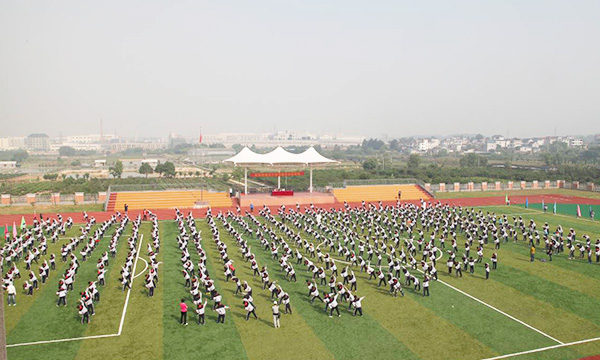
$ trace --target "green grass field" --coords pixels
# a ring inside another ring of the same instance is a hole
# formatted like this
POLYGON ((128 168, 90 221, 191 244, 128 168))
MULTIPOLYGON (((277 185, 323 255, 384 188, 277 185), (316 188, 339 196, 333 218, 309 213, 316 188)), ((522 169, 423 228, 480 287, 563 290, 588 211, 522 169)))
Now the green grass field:
POLYGON ((435 195, 436 199, 472 198, 495 197, 503 197, 507 194, 509 197, 516 196, 539 195, 560 195, 591 198, 596 199, 600 198, 600 192, 595 192, 578 190, 564 189, 527 189, 525 190, 507 190, 497 191, 493 190, 485 191, 479 191, 443 192, 436 192, 435 195))
MULTIPOLYGON (((161 251, 158 257, 160 282, 153 298, 149 298, 143 283, 143 275, 135 279, 124 316, 124 308, 127 292, 122 292, 118 280, 120 267, 126 256, 126 234, 132 230, 130 225, 119 242, 117 258, 111 260, 106 286, 100 288, 101 298, 90 325, 81 325, 75 308, 76 292, 70 293, 68 308, 56 308, 56 283, 65 266, 58 259, 57 271, 51 272, 49 280, 30 298, 21 293, 21 281, 16 282, 18 307, 4 307, 9 359, 97 359, 101 358, 188 359, 214 358, 227 359, 365 359, 483 359, 557 345, 561 347, 511 357, 517 359, 573 359, 600 354, 600 340, 565 347, 559 345, 600 337, 600 264, 590 264, 582 260, 568 260, 564 254, 555 256, 552 262, 530 262, 527 244, 509 241, 499 249, 499 266, 485 282, 482 266, 477 267, 475 274, 458 278, 446 275, 445 258, 438 260, 439 281, 431 284, 431 297, 426 297, 410 288, 405 288, 406 296, 394 298, 357 270, 359 296, 367 296, 363 302, 364 317, 353 317, 345 309, 347 303, 341 303, 342 317, 327 318, 320 303, 310 304, 305 283, 310 276, 302 265, 295 265, 298 283, 287 282, 268 253, 263 251, 257 239, 249 239, 260 266, 268 266, 272 278, 277 280, 290 295, 293 315, 282 315, 280 330, 272 327, 270 292, 261 290, 260 279, 252 277, 249 264, 243 261, 235 241, 218 222, 222 239, 228 246, 228 253, 235 262, 237 275, 252 286, 259 319, 246 322, 241 296, 234 296, 235 284, 225 281, 217 249, 205 220, 197 220, 198 229, 203 232, 203 245, 208 257, 208 269, 225 304, 230 306, 225 325, 215 324, 217 314, 207 309, 206 326, 198 326, 191 314, 187 328, 179 325, 178 300, 183 297, 191 303, 189 292, 184 288, 181 272, 180 252, 175 241, 178 231, 175 221, 162 221, 160 225, 161 251), (117 336, 40 344, 13 346, 17 344, 113 334, 117 336)), ((587 232, 594 241, 600 236, 600 224, 571 217, 543 214, 539 210, 504 206, 482 208, 498 214, 523 214, 524 218, 577 229, 579 236, 587 232)), ((74 290, 81 290, 88 280, 95 280, 95 263, 110 239, 104 237, 88 262, 82 263, 74 290)), ((150 237, 151 224, 143 221, 140 259, 148 259, 145 250, 150 237)), ((64 239, 57 244, 50 244, 49 253, 58 253, 64 239)), ((142 274, 146 264, 139 259, 135 274, 142 274)), ((194 264, 199 259, 191 244, 190 251, 194 264)), ((78 229, 71 229, 67 236, 77 233, 78 229)), ((493 253, 490 243, 485 255, 493 253)), ((459 245, 465 242, 459 234, 459 245)), ((540 251, 537 258, 546 258, 540 251)))
POLYGON ((94 204, 72 205, 42 205, 36 204, 35 206, 27 205, 22 206, 18 205, 4 206, 0 207, 0 215, 24 214, 41 213, 45 215, 58 213, 79 212, 104 211, 104 204, 94 204))
MULTIPOLYGON (((556 214, 577 217, 577 204, 556 204, 556 214)), ((590 209, 592 209, 597 215, 600 210, 600 205, 579 205, 581 213, 581 219, 590 219, 590 209)), ((542 203, 528 203, 528 209, 536 210, 542 212, 543 212, 543 207, 542 203)), ((554 209, 554 203, 544 203, 547 207, 546 213, 553 213, 554 209)), ((524 208, 526 206, 523 204, 517 205, 524 208)))

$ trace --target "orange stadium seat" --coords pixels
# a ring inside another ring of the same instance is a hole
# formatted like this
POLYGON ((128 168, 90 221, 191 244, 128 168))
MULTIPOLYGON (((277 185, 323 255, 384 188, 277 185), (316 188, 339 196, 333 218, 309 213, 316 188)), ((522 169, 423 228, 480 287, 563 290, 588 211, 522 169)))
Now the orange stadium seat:
POLYGON ((348 186, 345 188, 337 189, 333 189, 333 193, 337 200, 341 202, 359 202, 364 201, 368 202, 381 201, 389 201, 396 200, 398 196, 398 191, 401 191, 401 200, 407 200, 430 199, 431 197, 429 193, 428 193, 418 185, 414 184, 409 184, 407 185, 376 185, 354 186, 348 186))
POLYGON ((232 207, 232 201, 227 192, 213 192, 197 190, 186 191, 184 190, 175 190, 171 191, 148 191, 111 193, 106 211, 122 211, 127 203, 129 210, 152 209, 169 209, 177 207, 180 208, 192 208, 198 204, 204 204, 213 207, 232 207))

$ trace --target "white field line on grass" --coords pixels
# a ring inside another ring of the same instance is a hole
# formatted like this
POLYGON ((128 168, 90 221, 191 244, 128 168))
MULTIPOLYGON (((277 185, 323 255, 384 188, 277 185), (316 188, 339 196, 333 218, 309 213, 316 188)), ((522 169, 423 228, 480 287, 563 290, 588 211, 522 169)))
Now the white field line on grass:
MULTIPOLYGON (((141 260, 145 262, 146 264, 144 269, 139 273, 133 277, 134 279, 144 274, 147 269, 149 265, 147 261, 143 258, 139 258, 139 260, 141 260)), ((163 262, 158 262, 157 265, 163 264, 163 262)))
POLYGON ((101 335, 91 336, 72 338, 60 339, 54 340, 42 341, 30 342, 26 343, 10 344, 6 345, 7 348, 14 347, 34 345, 48 344, 53 343, 65 342, 82 340, 103 338, 114 337, 119 336, 119 334, 107 334, 105 335, 101 335))
MULTIPOLYGON (((80 237, 82 235, 77 235, 79 236, 67 237, 58 237, 59 240, 65 240, 76 239, 80 237)), ((111 238, 114 236, 110 235, 105 235, 100 238, 111 238)), ((85 237, 88 238, 89 238, 89 236, 85 237)))
MULTIPOLYGON (((438 280, 439 282, 456 291, 488 307, 509 318, 527 327, 532 330, 533 330, 550 339, 564 346, 564 343, 556 339, 536 328, 502 311, 491 305, 486 303, 479 299, 451 285, 441 280, 438 280)), ((422 272, 421 269, 417 271, 422 272)))
MULTIPOLYGON (((525 326, 532 330, 533 330, 550 339, 562 345, 564 343, 541 331, 541 330, 537 329, 530 325, 504 312, 489 304, 447 283, 441 280, 436 281, 476 301, 483 305, 488 307, 497 312, 525 326)), ((351 264, 352 263, 340 260, 334 260, 335 262, 339 262, 347 264, 351 264)), ((422 270, 417 269, 417 271, 423 273, 422 270)))
MULTIPOLYGON (((118 333, 119 337, 121 335, 124 322, 127 310, 131 289, 133 285, 133 282, 134 278, 132 278, 129 290, 128 291, 126 298, 120 323, 118 333)), ((142 242, 143 244, 143 233, 140 238, 140 244, 139 244, 135 262, 134 261, 134 266, 131 274, 135 274, 135 272, 139 258, 142 242)))
MULTIPOLYGON (((453 286, 441 280, 437 280, 437 281, 458 292, 474 300, 509 318, 523 325, 560 344, 564 344, 564 343, 534 327, 518 319, 513 316, 508 314, 497 308, 453 286)), ((437 249, 441 252, 440 257, 437 258, 436 261, 440 259, 443 255, 442 249, 437 249)), ((350 264, 349 262, 339 260, 335 260, 343 263, 350 264)), ((417 269, 421 273, 425 273, 421 270, 417 269)), ((323 242, 317 246, 321 246, 324 242, 323 242)))
MULTIPOLYGON (((564 343, 551 336, 532 326, 518 319, 513 316, 508 314, 489 304, 449 284, 441 280, 436 281, 476 301, 483 305, 488 307, 493 310, 533 330, 550 339, 560 344, 564 344, 564 343)), ((435 259, 437 261, 444 255, 440 248, 440 254, 441 253, 439 258, 435 259)), ((347 264, 352 264, 345 261, 338 260, 334 261, 341 262, 347 264)), ((417 269, 421 273, 425 273, 421 270, 417 269)), ((317 246, 321 246, 324 242, 323 242, 317 246)), ((386 253, 387 256, 391 255, 386 253)))
POLYGON ((133 280, 134 279, 140 276, 146 271, 148 267, 148 263, 144 258, 140 258, 140 260, 141 260, 145 263, 145 267, 141 272, 136 275, 133 276, 133 280))
MULTIPOLYGON (((120 322, 119 328, 117 333, 113 334, 96 335, 90 336, 71 338, 53 340, 30 342, 24 343, 10 344, 6 345, 7 348, 14 347, 36 345, 55 343, 64 342, 84 340, 91 339, 98 339, 103 338, 116 337, 121 335, 126 314, 131 290, 131 287, 128 291, 125 302, 120 322)), ((134 263, 134 267, 132 273, 135 273, 135 271, 139 258, 141 247, 143 240, 143 233, 140 238, 140 244, 139 244, 135 262, 134 263)), ((133 277, 131 283, 133 286, 133 281, 136 277, 133 277)))
MULTIPOLYGON (((545 213, 541 210, 529 208, 524 208, 524 210, 529 210, 530 212, 522 214, 525 215, 530 215, 534 213, 541 215, 548 215, 564 217, 573 220, 581 220, 593 223, 598 223, 597 221, 582 217, 578 217, 570 215, 559 214, 559 213, 554 214, 554 213, 550 211, 545 213)), ((514 215, 512 214, 506 214, 509 215, 514 215)))
POLYGON ((553 349, 571 346, 591 342, 600 341, 600 337, 596 337, 598 338, 594 338, 583 340, 567 343, 562 343, 558 345, 549 346, 531 350, 514 353, 510 354, 502 355, 495 357, 484 359, 485 360, 495 360, 508 358, 516 356, 534 353, 540 352, 553 349))

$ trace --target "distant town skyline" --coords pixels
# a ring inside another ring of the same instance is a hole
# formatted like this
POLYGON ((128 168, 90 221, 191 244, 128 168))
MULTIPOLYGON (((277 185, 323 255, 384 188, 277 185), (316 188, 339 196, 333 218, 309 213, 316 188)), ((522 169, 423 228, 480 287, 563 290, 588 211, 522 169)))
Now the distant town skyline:
POLYGON ((65 0, 57 3, 37 1, 26 2, 8 1, 0 3, 0 137, 42 132, 52 136, 98 132, 101 118, 106 133, 131 136, 160 136, 170 131, 186 134, 233 132, 270 132, 280 130, 340 133, 370 137, 456 134, 462 133, 524 137, 600 133, 600 46, 600 2, 591 0, 454 1, 412 2, 317 1, 287 2, 268 1, 194 2, 174 2, 65 0))
POLYGON ((414 153, 424 153, 444 151, 457 153, 480 152, 497 152, 506 149, 512 149, 521 153, 536 153, 556 142, 563 143, 569 148, 585 149, 589 146, 597 147, 600 143, 600 134, 584 136, 547 136, 527 138, 513 137, 509 138, 501 135, 485 136, 481 134, 471 135, 459 135, 443 137, 434 137, 368 138, 364 136, 347 136, 331 134, 312 134, 281 131, 272 133, 224 133, 203 135, 202 139, 169 133, 167 137, 118 137, 112 134, 81 134, 70 136, 51 137, 43 133, 34 133, 24 137, 0 137, 0 151, 28 150, 35 153, 58 154, 66 154, 81 151, 88 153, 117 152, 134 150, 149 151, 162 151, 182 145, 207 145, 211 148, 226 148, 239 150, 235 146, 255 146, 261 148, 319 146, 324 149, 345 148, 352 146, 363 146, 367 148, 381 148, 386 142, 391 150, 414 153))

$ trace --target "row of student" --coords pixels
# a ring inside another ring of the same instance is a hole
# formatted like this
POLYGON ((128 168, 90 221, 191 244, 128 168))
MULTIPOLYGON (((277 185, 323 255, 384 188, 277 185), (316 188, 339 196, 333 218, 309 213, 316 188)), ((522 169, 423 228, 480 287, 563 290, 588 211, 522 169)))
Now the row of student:
MULTIPOLYGON (((94 236, 94 244, 88 256, 92 254, 92 252, 97 246, 107 230, 114 225, 118 224, 109 242, 108 246, 109 252, 105 251, 100 257, 96 264, 97 274, 96 281, 89 281, 85 290, 81 292, 77 309, 80 316, 82 324, 91 322, 91 318, 95 313, 95 303, 100 302, 100 292, 96 284, 105 286, 106 282, 105 277, 106 272, 109 265, 109 253, 112 258, 116 257, 116 252, 118 241, 124 233, 126 227, 130 220, 126 215, 118 222, 118 217, 113 215, 110 219, 102 223, 99 229, 94 236)), ((132 234, 127 243, 135 242, 138 235, 140 220, 139 215, 136 220, 132 222, 132 234)), ((69 289, 59 282, 59 290, 57 294, 59 297, 57 304, 58 307, 62 301, 66 307, 66 297, 63 297, 69 289)))
MULTIPOLYGON (((280 320, 281 314, 279 306, 283 305, 284 309, 283 314, 292 314, 292 310, 290 300, 290 296, 276 280, 271 280, 266 266, 261 267, 260 272, 256 257, 247 241, 243 239, 243 234, 248 234, 252 237, 252 231, 242 218, 230 212, 227 217, 220 214, 216 217, 220 219, 224 227, 235 241, 239 248, 243 258, 250 263, 250 267, 253 272, 253 276, 259 276, 263 284, 263 289, 270 292, 271 300, 274 300, 272 308, 273 322, 276 328, 280 327, 280 320), (228 220, 233 220, 236 224, 244 230, 242 234, 235 228, 228 220)), ((295 271, 291 265, 287 263, 286 259, 279 260, 280 266, 285 272, 285 278, 289 281, 296 281, 295 271)), ((251 313, 249 310, 253 310, 254 305, 244 301, 244 306, 247 311, 247 319, 251 313)), ((233 278, 237 286, 236 292, 241 289, 239 278, 233 278)), ((213 233, 218 235, 218 229, 214 229, 213 233)), ((246 281, 244 281, 244 287, 248 286, 246 281)), ((227 267, 225 270, 227 276, 227 267)))
MULTIPOLYGON (((7 236, 6 241, 0 253, 0 261, 4 273, 4 260, 6 259, 9 270, 3 274, 3 285, 4 289, 15 288, 14 283, 16 279, 22 279, 18 265, 22 259, 25 264, 25 268, 29 271, 28 276, 22 283, 23 292, 31 297, 40 284, 45 284, 51 272, 56 269, 56 255, 50 254, 47 258, 47 243, 46 236, 51 236, 53 242, 57 241, 60 234, 64 235, 65 230, 73 226, 71 217, 64 223, 59 213, 56 220, 46 219, 41 215, 39 223, 35 218, 32 227, 22 226, 17 236, 7 236), (31 266, 34 262, 39 266, 36 273, 31 266)), ((84 242, 92 225, 88 223, 81 228, 82 236, 75 238, 71 238, 67 245, 66 255, 73 255, 72 253, 79 244, 84 242)), ((12 297, 10 305, 16 306, 16 293, 12 297)), ((67 261, 65 256, 62 261, 67 261)))

